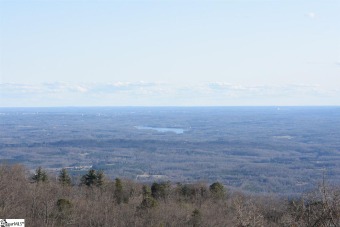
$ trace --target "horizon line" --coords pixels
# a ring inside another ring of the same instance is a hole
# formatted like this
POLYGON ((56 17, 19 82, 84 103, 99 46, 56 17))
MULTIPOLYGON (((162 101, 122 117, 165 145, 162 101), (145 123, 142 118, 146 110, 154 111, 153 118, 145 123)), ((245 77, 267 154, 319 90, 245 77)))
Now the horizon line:
POLYGON ((131 105, 121 106, 117 105, 117 106, 113 105, 111 106, 107 105, 103 106, 98 106, 92 105, 94 106, 0 106, 0 108, 7 108, 5 109, 14 108, 163 108, 161 107, 168 108, 195 108, 199 107, 203 108, 216 107, 276 107, 274 108, 281 107, 340 107, 340 105, 191 105, 193 106, 187 105, 156 105, 149 105, 151 106, 145 105, 131 105))

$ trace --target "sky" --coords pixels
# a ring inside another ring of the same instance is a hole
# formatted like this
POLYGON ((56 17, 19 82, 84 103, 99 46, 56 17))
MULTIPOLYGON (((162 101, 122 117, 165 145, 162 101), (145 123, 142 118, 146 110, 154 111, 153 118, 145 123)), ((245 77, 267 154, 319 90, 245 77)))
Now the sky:
POLYGON ((61 106, 233 106, 340 105, 340 0, 219 0, 140 0, 136 1, 100 0, 0 0, 0 107, 61 106))

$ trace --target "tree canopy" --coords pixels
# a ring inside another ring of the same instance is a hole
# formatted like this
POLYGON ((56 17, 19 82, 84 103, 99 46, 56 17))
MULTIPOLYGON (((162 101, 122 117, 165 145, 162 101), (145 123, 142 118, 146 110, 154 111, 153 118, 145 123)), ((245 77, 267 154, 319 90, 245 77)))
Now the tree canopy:
POLYGON ((104 183, 104 173, 101 171, 97 171, 93 169, 90 169, 87 174, 83 175, 81 179, 81 184, 83 184, 89 186, 102 186, 104 183))

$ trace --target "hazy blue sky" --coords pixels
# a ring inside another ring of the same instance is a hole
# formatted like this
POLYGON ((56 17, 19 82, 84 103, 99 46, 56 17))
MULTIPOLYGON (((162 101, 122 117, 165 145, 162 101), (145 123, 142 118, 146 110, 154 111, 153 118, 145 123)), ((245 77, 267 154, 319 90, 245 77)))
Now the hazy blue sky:
POLYGON ((124 105, 340 105, 340 0, 293 0, 259 1, 255 0, 197 1, 180 0, 176 1, 157 0, 149 1, 113 1, 49 0, 33 1, 0 0, 0 106, 82 106, 103 105, 107 106, 124 105))

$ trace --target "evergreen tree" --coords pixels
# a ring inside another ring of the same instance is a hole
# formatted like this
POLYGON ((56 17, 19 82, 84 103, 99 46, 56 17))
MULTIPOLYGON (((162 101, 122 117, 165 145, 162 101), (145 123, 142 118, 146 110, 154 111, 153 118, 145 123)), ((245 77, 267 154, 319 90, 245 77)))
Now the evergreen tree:
POLYGON ((35 181, 33 182, 47 182, 48 180, 47 173, 41 168, 43 167, 38 167, 36 170, 35 175, 31 178, 35 181))
POLYGON ((104 174, 101 170, 98 174, 95 169, 90 169, 87 174, 83 175, 81 179, 81 184, 83 184, 89 186, 102 186, 104 183, 104 174))
POLYGON ((102 186, 104 183, 104 179, 105 177, 103 171, 100 171, 97 173, 96 186, 102 186))
POLYGON ((71 178, 68 173, 66 169, 64 167, 60 172, 59 177, 58 179, 60 183, 64 186, 68 186, 71 185, 71 178))
POLYGON ((170 185, 170 183, 168 182, 164 182, 158 183, 154 182, 151 187, 151 193, 153 198, 158 199, 164 199, 164 201, 169 193, 170 185))
POLYGON ((215 199, 223 199, 225 196, 225 191, 224 187, 221 183, 217 182, 216 182, 212 184, 211 184, 209 188, 210 191, 212 195, 215 199))
POLYGON ((202 216, 201 212, 197 209, 196 209, 192 212, 191 219, 191 223, 193 227, 197 227, 201 226, 202 220, 202 216))
POLYGON ((68 199, 65 199, 61 198, 63 199, 58 199, 57 202, 57 207, 59 212, 70 213, 70 211, 73 205, 72 204, 68 199))
POLYGON ((148 185, 143 185, 142 190, 143 199, 147 197, 151 197, 151 191, 150 187, 146 186, 148 185))
POLYGON ((138 208, 142 210, 145 210, 156 207, 157 205, 157 201, 153 198, 151 194, 151 190, 149 186, 143 185, 142 191, 143 195, 143 199, 141 203, 138 208))
POLYGON ((120 204, 123 200, 123 186, 121 180, 118 178, 116 178, 115 181, 115 185, 114 196, 117 203, 120 204))
POLYGON ((73 205, 68 199, 60 198, 62 199, 58 199, 56 204, 57 208, 57 219, 59 223, 58 223, 59 225, 57 226, 66 226, 70 220, 72 216, 73 210, 72 211, 73 205))

